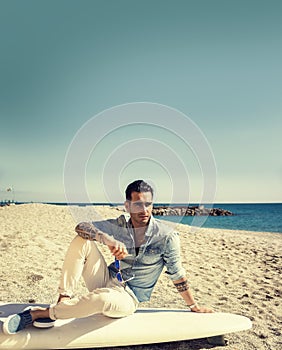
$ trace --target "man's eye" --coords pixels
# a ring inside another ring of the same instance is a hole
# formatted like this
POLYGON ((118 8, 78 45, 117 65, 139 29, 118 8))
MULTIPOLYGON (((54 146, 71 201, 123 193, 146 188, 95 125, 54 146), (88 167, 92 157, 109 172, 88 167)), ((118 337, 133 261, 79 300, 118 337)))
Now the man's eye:
POLYGON ((135 206, 139 206, 138 207, 142 205, 140 202, 136 202, 132 204, 135 206))
POLYGON ((144 202, 146 203, 140 202, 136 202, 132 204, 135 205, 133 206, 139 207, 139 208, 144 206, 147 207, 151 206, 152 204, 152 202, 144 202))

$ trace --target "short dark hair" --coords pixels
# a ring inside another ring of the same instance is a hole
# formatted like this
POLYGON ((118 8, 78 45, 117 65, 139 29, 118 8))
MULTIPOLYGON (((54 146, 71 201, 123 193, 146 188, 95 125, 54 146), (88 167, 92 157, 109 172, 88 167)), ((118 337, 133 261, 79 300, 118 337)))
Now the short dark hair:
POLYGON ((149 184, 142 180, 135 180, 135 181, 129 184, 125 190, 126 200, 130 200, 132 199, 131 196, 132 192, 151 192, 153 198, 153 189, 149 184))

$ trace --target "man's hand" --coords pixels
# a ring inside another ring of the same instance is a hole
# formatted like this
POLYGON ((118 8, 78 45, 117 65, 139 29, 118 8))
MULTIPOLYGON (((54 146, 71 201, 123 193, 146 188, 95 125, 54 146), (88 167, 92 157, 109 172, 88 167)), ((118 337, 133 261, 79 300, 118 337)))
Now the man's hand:
POLYGON ((125 258, 128 254, 128 252, 125 246, 122 242, 116 240, 111 237, 110 239, 106 239, 105 242, 112 254, 116 259, 121 260, 125 258))
POLYGON ((213 310, 209 308, 205 307, 199 307, 196 303, 194 307, 190 307, 190 308, 192 312, 201 313, 213 313, 213 310))

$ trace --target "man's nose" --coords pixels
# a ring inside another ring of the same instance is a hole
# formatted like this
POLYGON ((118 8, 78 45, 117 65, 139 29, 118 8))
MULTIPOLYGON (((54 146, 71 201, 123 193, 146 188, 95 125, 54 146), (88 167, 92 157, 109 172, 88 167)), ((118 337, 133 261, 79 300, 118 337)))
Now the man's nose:
POLYGON ((147 208, 145 204, 143 204, 140 206, 140 210, 143 212, 146 212, 147 210, 147 208))

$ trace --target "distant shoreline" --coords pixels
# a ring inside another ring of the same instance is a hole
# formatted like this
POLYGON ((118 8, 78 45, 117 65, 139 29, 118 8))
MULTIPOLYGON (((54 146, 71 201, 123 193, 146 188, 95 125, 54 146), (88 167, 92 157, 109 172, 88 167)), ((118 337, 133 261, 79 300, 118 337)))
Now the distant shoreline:
MULTIPOLYGON (((282 204, 282 202, 230 202, 202 203, 190 203, 176 202, 172 203, 162 202, 154 202, 154 206, 184 206, 182 207, 195 206, 202 205, 211 208, 215 206, 234 205, 264 205, 270 204, 274 205, 279 204, 277 205, 282 204)), ((122 206, 125 204, 122 202, 117 202, 113 203, 105 202, 95 202, 91 203, 79 202, 74 202, 70 203, 66 202, 56 202, 34 201, 13 201, 13 203, 17 205, 24 204, 34 204, 32 203, 40 204, 59 205, 66 206, 70 205, 85 206, 109 206, 114 207, 118 206, 122 206)))

